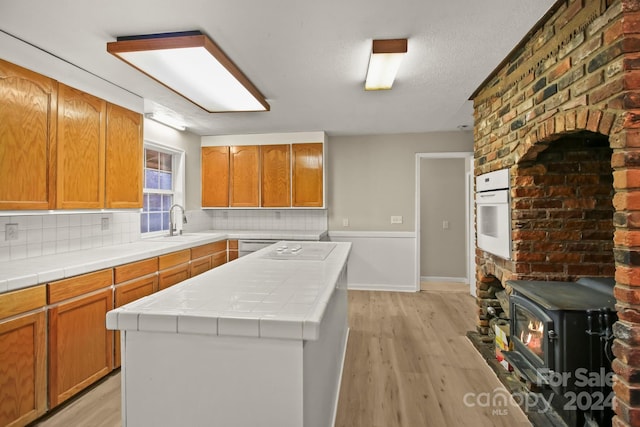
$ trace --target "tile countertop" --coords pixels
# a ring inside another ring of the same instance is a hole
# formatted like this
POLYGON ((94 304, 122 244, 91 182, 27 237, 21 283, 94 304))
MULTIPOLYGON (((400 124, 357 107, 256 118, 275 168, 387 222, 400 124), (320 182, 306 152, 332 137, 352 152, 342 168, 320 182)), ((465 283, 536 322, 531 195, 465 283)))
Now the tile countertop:
POLYGON ((180 236, 146 238, 135 242, 98 248, 39 257, 29 258, 0 263, 0 293, 11 291, 116 266, 192 247, 227 239, 266 239, 289 240, 320 240, 326 236, 326 231, 306 231, 288 230, 284 231, 234 230, 209 230, 205 231, 186 233, 180 236))
POLYGON ((330 253, 323 259, 274 259, 272 247, 265 248, 180 283, 176 285, 111 311, 107 315, 107 329, 225 336, 311 340, 318 339, 319 327, 326 307, 340 281, 340 275, 346 264, 352 243, 322 242, 281 242, 276 244, 300 245, 303 253, 321 250, 330 253))

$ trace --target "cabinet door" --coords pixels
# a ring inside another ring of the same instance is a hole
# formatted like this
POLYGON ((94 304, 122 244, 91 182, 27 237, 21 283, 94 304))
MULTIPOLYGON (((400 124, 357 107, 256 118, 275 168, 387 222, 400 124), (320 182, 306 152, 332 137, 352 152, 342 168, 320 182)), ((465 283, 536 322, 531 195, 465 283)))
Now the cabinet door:
MULTIPOLYGON (((151 294, 158 290, 158 276, 155 274, 152 275, 136 279, 115 287, 115 298, 114 305, 116 308, 124 305, 151 294)), ((120 331, 114 331, 114 367, 116 368, 121 366, 121 356, 120 335, 120 331)))
POLYGON ((162 290, 188 279, 190 271, 189 270, 189 264, 185 263, 159 272, 159 290, 162 290))
POLYGON ((259 146, 235 146, 230 148, 230 207, 258 207, 259 199, 259 146))
POLYGON ((105 208, 140 208, 144 205, 142 201, 143 187, 142 171, 143 155, 143 122, 141 114, 126 109, 112 104, 107 104, 106 142, 106 171, 105 208))
POLYGON ((57 97, 57 83, 53 80, 7 62, 0 59, 0 209, 7 210, 32 209, 53 209, 55 205, 55 168, 57 97))
POLYGON ((46 410, 46 366, 45 313, 43 309, 37 312, 24 315, 0 323, 0 425, 25 425, 43 414, 46 410))
POLYGON ((266 207, 290 207, 291 203, 290 188, 290 145, 269 145, 261 146, 261 206, 266 207))
POLYGON ((323 143, 306 143, 304 144, 292 144, 292 156, 293 172, 292 187, 293 201, 292 205, 295 207, 323 207, 323 143))
POLYGON ((56 209, 75 209, 100 208, 104 207, 104 188, 105 166, 104 159, 106 102, 101 99, 59 83, 58 96, 58 129, 57 152, 57 184, 56 209))
POLYGON ((203 207, 229 207, 229 147, 202 147, 201 154, 202 202, 203 207))
POLYGON ((113 343, 113 332, 106 329, 105 323, 106 313, 113 308, 113 290, 109 288, 87 296, 55 305, 49 309, 49 404, 51 408, 59 404, 109 373, 112 369, 113 343))

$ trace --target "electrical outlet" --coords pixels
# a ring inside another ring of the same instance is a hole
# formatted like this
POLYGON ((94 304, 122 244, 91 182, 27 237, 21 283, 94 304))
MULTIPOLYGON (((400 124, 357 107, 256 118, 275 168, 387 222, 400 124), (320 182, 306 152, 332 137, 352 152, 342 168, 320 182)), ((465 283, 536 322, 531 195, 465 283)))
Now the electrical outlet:
POLYGON ((281 220, 281 212, 279 211, 275 211, 275 219, 279 220, 280 218, 281 220))
POLYGON ((348 227, 349 225, 349 219, 347 218, 343 218, 342 223, 343 227, 348 227))
POLYGON ((5 225, 5 239, 6 241, 13 240, 17 240, 19 236, 18 224, 16 223, 9 223, 5 225))
POLYGON ((403 222, 403 217, 401 216, 391 216, 391 224, 402 224, 403 222))
POLYGON ((447 229, 449 229, 449 222, 448 220, 444 220, 442 224, 442 228, 446 230, 447 229))
POLYGON ((105 217, 101 219, 101 230, 104 231, 109 230, 109 218, 107 217, 105 217))

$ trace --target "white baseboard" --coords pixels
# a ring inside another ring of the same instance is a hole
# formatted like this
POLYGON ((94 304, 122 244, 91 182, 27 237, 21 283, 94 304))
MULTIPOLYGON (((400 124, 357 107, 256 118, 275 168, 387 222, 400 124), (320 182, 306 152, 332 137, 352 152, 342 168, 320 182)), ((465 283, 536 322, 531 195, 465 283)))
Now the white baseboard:
POLYGON ((418 292, 414 286, 408 286, 381 284, 348 284, 348 290, 378 291, 403 292, 418 292))
POLYGON ((468 281, 466 277, 449 277, 427 276, 421 276, 420 279, 421 282, 441 282, 464 283, 468 283, 468 281))

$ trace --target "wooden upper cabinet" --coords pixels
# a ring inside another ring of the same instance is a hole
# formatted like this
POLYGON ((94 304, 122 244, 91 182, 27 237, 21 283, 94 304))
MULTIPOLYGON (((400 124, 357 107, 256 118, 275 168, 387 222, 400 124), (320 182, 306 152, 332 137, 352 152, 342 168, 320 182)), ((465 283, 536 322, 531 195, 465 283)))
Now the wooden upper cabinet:
POLYGON ((216 146, 214 147, 202 147, 201 152, 202 204, 203 207, 229 207, 229 147, 223 146, 216 146))
POLYGON ((55 166, 57 101, 57 84, 54 80, 0 59, 0 208, 5 210, 34 209, 53 209, 55 201, 55 166))
POLYGON ((290 176, 290 145, 284 144, 282 145, 267 145, 261 146, 261 207, 288 207, 291 205, 290 176))
POLYGON ((105 160, 106 169, 105 208, 141 208, 143 204, 143 179, 142 175, 143 149, 143 124, 142 115, 119 106, 107 103, 106 143, 105 160))
POLYGON ((88 209, 104 207, 104 198, 105 168, 104 164, 105 138, 106 101, 59 83, 58 96, 57 184, 56 209, 88 209))
POLYGON ((295 207, 323 207, 323 143, 303 143, 301 144, 292 144, 292 163, 293 167, 292 180, 292 195, 293 199, 292 204, 295 207))
POLYGON ((259 207, 259 172, 260 146, 255 145, 253 146, 234 146, 230 147, 230 177, 229 181, 230 187, 230 200, 229 207, 259 207))

